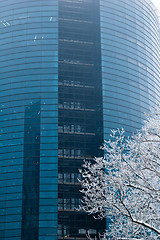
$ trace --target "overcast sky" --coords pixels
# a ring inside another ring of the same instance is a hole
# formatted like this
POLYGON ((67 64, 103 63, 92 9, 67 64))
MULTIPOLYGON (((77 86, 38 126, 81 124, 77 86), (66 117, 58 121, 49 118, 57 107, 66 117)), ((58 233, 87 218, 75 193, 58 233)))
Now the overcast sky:
POLYGON ((160 0, 151 0, 154 4, 159 10, 160 12, 160 0))

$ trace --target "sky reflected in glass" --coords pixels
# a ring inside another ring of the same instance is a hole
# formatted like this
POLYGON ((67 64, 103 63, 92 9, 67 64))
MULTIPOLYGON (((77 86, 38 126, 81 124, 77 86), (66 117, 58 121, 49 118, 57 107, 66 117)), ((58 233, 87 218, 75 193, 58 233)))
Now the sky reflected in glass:
POLYGON ((160 0, 152 0, 152 1, 159 11, 160 11, 160 0))

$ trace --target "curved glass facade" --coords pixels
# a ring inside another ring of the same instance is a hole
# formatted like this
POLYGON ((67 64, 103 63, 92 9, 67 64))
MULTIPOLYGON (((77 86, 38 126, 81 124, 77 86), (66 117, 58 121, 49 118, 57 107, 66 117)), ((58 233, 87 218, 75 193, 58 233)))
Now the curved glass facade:
POLYGON ((136 129, 141 127, 144 117, 144 112, 148 112, 149 108, 159 102, 159 23, 158 17, 156 14, 150 1, 138 0, 132 0, 128 1, 122 0, 100 0, 101 43, 102 63, 103 98, 104 124, 104 129, 105 139, 107 139, 110 133, 110 129, 123 127, 126 130, 127 134, 131 134, 136 129))
POLYGON ((18 0, 0 0, 0 43, 1 47, 0 56, 0 161, 0 240, 41 240, 74 239, 85 240, 87 231, 93 236, 104 230, 106 226, 106 221, 98 221, 84 213, 76 210, 81 200, 80 185, 77 179, 81 177, 78 170, 83 163, 83 159, 92 160, 94 156, 102 156, 103 152, 99 148, 108 137, 112 128, 123 127, 129 135, 143 124, 144 112, 148 112, 150 106, 155 106, 159 101, 159 27, 158 18, 149 0, 18 0))
POLYGON ((23 239, 27 240, 36 239, 42 240, 57 239, 57 172, 58 160, 57 155, 58 133, 58 20, 58 1, 47 0, 47 1, 4 0, 0 2, 0 42, 1 46, 0 57, 1 66, 0 75, 0 171, 0 239, 15 240, 23 239))

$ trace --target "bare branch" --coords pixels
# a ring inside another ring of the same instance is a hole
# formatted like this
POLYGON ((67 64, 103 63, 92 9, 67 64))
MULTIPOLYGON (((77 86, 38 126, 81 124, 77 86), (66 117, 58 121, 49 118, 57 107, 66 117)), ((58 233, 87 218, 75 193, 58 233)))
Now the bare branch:
POLYGON ((148 240, 160 238, 160 153, 160 110, 158 107, 147 119, 142 129, 137 134, 130 138, 125 138, 124 130, 111 130, 110 140, 105 142, 103 149, 105 153, 105 158, 95 158, 94 163, 84 162, 82 174, 83 178, 80 182, 82 186, 82 192, 84 196, 81 208, 82 209, 90 214, 95 214, 95 217, 102 218, 106 217, 110 219, 110 229, 105 233, 107 237, 111 236, 115 239, 127 237, 127 238, 140 237, 148 240))

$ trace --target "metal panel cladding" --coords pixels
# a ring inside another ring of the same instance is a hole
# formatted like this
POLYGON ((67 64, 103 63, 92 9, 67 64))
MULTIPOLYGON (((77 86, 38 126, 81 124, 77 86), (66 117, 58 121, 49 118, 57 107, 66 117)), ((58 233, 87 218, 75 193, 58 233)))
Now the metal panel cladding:
POLYGON ((144 112, 148 112, 150 107, 156 105, 159 101, 159 26, 158 17, 154 8, 150 1, 140 0, 100 0, 101 42, 102 63, 103 99, 104 125, 104 129, 105 139, 107 139, 111 129, 116 128, 124 128, 128 134, 131 134, 135 129, 140 128, 143 123, 144 116, 144 112))
POLYGON ((22 239, 26 240, 37 239, 42 240, 57 239, 57 148, 58 142, 57 138, 58 126, 58 0, 27 0, 2 0, 0 3, 0 44, 1 48, 0 55, 0 159, 0 239, 6 240, 18 240, 22 239))

